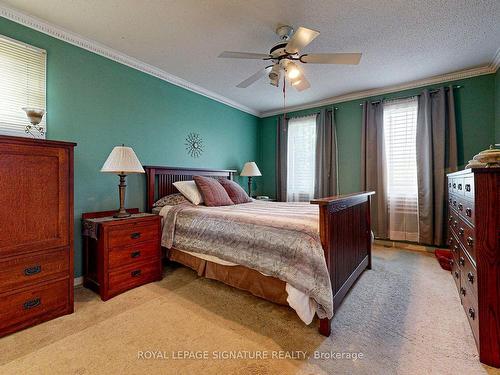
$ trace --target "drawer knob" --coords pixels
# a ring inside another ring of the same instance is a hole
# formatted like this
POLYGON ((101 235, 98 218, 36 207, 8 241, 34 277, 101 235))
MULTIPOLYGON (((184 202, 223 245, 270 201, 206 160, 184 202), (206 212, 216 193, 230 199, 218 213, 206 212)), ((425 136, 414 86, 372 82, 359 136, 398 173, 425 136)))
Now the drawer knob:
POLYGON ((459 278, 459 274, 458 271, 456 271, 454 272, 455 278, 459 279, 457 278, 459 278))
POLYGON ((139 277, 141 274, 141 270, 139 269, 140 270, 135 270, 131 272, 131 276, 134 277, 139 277))
POLYGON ((474 275, 470 272, 468 272, 467 277, 468 280, 472 285, 474 281, 474 275))
POLYGON ((133 239, 137 239, 140 238, 141 234, 140 232, 136 232, 132 233, 130 237, 133 239))
POLYGON ((456 221, 454 221, 453 226, 456 228, 458 226, 458 222, 456 221))
POLYGON ((471 247, 473 246, 474 242, 474 241, 472 237, 468 237, 466 241, 467 241, 467 245, 471 247))
POLYGON ((41 272, 42 268, 41 269, 41 265, 37 265, 35 266, 29 267, 24 270, 24 275, 26 276, 30 276, 35 275, 41 272))
POLYGON ((459 228, 459 235, 463 236, 464 234, 464 228, 459 228))
POLYGON ((456 183, 453 183, 453 187, 455 190, 456 186, 456 183))
POLYGON ((36 298, 34 299, 29 300, 25 302, 24 301, 23 308, 24 310, 28 310, 36 307, 40 305, 41 305, 41 298, 36 298))
POLYGON ((135 251, 131 253, 131 258, 136 258, 140 257, 141 253, 140 251, 135 251))
POLYGON ((462 190, 462 184, 458 184, 458 190, 462 190))
POLYGON ((451 222, 452 222, 453 218, 450 214, 448 221, 451 222))
POLYGON ((448 241, 448 242, 450 245, 453 244, 453 239, 451 236, 448 241))
POLYGON ((453 206, 457 206, 457 201, 455 200, 453 200, 453 206))
POLYGON ((453 249, 452 249, 455 253, 458 252, 458 245, 454 245, 453 249))
POLYGON ((461 211, 463 211, 463 206, 460 202, 458 205, 458 209, 461 211))
POLYGON ((472 209, 470 208, 466 208, 465 213, 466 211, 466 216, 471 217, 472 217, 472 209))
POLYGON ((468 313, 471 319, 474 320, 475 318, 475 311, 471 306, 468 310, 468 313))
POLYGON ((460 292, 464 297, 466 294, 466 289, 462 287, 460 288, 460 292))
POLYGON ((469 184, 465 184, 465 190, 468 192, 472 191, 471 190, 471 185, 469 184))
POLYGON ((466 265, 465 264, 465 259, 462 257, 460 257, 459 261, 459 265, 462 266, 466 265))

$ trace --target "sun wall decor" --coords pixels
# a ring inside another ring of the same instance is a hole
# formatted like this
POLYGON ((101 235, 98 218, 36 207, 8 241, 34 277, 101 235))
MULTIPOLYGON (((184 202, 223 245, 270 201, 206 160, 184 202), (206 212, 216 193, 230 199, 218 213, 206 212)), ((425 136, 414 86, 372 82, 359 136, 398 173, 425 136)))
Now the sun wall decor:
POLYGON ((187 136, 185 140, 185 143, 186 149, 189 155, 194 158, 197 158, 202 154, 203 150, 203 141, 198 133, 190 132, 187 136))

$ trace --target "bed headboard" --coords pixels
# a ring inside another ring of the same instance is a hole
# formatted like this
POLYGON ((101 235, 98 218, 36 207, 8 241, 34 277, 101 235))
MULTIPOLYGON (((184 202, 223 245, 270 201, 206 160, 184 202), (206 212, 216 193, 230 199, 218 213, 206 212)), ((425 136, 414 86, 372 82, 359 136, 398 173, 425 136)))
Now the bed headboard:
POLYGON ((147 208, 148 212, 151 212, 154 202, 161 197, 178 192, 178 191, 173 185, 174 182, 181 181, 192 180, 194 176, 222 177, 232 180, 236 170, 212 169, 187 168, 179 167, 148 166, 142 166, 146 172, 146 179, 147 208))

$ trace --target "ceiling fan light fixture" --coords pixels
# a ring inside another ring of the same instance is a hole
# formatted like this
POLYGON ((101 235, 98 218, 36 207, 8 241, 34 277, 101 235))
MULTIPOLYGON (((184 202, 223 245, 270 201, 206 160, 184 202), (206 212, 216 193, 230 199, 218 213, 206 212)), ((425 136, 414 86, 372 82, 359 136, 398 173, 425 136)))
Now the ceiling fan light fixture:
POLYGON ((295 79, 300 76, 300 71, 295 67, 291 67, 287 72, 287 74, 288 78, 292 80, 295 79))
POLYGON ((299 84, 300 82, 301 84, 302 79, 300 77, 296 77, 296 78, 291 80, 291 85, 294 86, 299 84))

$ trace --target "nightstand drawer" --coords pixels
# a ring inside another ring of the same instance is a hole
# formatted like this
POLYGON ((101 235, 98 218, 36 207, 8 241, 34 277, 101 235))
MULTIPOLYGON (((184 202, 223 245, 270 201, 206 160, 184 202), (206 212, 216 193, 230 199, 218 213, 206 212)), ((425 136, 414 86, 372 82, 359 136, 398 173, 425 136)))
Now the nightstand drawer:
POLYGON ((109 234, 108 243, 109 248, 119 247, 133 245, 143 242, 154 240, 158 240, 159 234, 159 227, 156 221, 146 225, 142 224, 132 224, 122 225, 118 228, 111 230, 109 234))
POLYGON ((153 258, 159 259, 161 256, 161 252, 158 240, 140 243, 135 245, 118 248, 114 248, 110 250, 108 259, 109 263, 109 268, 111 269, 131 264, 135 264, 144 263, 144 260, 150 260, 153 258))
POLYGON ((130 289, 156 280, 160 280, 162 271, 161 266, 161 260, 158 259, 151 262, 143 263, 139 265, 134 265, 118 271, 113 271, 109 273, 109 296, 115 295, 130 289))
POLYGON ((68 274, 69 266, 69 248, 63 248, 54 251, 46 252, 45 253, 13 258, 4 261, 0 261, 0 292, 7 291, 23 286, 28 286, 35 283, 52 278, 63 276, 68 274))

